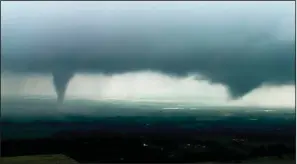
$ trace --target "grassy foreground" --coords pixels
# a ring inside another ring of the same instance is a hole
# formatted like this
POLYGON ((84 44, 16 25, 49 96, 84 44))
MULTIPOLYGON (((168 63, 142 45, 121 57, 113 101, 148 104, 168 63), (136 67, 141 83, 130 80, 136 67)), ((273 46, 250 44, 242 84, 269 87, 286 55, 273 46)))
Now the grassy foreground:
MULTIPOLYGON (((25 164, 29 163, 36 164, 79 164, 76 161, 66 156, 61 154, 56 154, 58 155, 41 155, 27 156, 7 157, 1 157, 0 160, 1 164, 25 164)), ((284 159, 282 160, 270 158, 262 158, 258 159, 245 161, 242 161, 242 163, 247 164, 292 164, 296 162, 293 160, 284 159)), ((200 164, 219 164, 221 163, 211 162, 197 162, 200 164)))
POLYGON ((3 164, 30 164, 28 163, 37 164, 79 164, 76 161, 64 155, 60 154, 56 154, 54 155, 44 155, 26 156, 8 157, 1 157, 0 159, 0 163, 3 164))

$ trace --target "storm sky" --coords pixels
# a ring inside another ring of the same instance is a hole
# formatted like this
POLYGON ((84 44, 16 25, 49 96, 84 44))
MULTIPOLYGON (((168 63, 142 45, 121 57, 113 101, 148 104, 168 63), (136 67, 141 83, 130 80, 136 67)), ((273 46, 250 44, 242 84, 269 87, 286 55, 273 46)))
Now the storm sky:
MULTIPOLYGON (((235 99, 242 99, 262 88, 261 94, 269 86, 276 88, 275 95, 280 95, 285 92, 290 94, 282 101, 288 101, 291 106, 294 100, 295 68, 295 45, 294 2, 174 2, 115 2, 1 2, 1 85, 8 92, 14 89, 17 93, 24 89, 24 83, 34 79, 34 85, 52 82, 48 77, 53 75, 58 83, 60 78, 74 74, 73 80, 69 82, 68 94, 75 93, 95 92, 99 94, 112 94, 114 89, 118 93, 127 93, 138 96, 139 92, 129 93, 136 88, 142 85, 141 94, 146 89, 155 93, 150 97, 157 97, 165 94, 160 91, 163 84, 178 92, 171 92, 164 95, 174 95, 185 98, 190 97, 199 99, 218 96, 220 100, 235 99), (108 84, 113 86, 108 89, 102 87, 92 90, 89 86, 105 86, 108 84), (123 85, 131 90, 120 91, 119 85, 123 85), (158 87, 153 87, 150 83, 158 83, 158 87), (176 90, 186 90, 187 94, 176 90), (144 79, 134 83, 140 77, 144 79)), ((37 93, 51 92, 50 85, 39 89, 37 93)))

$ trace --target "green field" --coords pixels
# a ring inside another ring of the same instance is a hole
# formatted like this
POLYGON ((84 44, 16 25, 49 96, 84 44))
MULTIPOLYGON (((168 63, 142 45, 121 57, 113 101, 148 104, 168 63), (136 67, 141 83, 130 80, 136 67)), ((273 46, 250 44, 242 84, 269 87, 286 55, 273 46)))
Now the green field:
POLYGON ((2 164, 30 164, 28 163, 37 164, 79 164, 76 161, 66 156, 61 154, 56 154, 58 155, 44 155, 26 156, 8 157, 1 157, 0 162, 2 164))

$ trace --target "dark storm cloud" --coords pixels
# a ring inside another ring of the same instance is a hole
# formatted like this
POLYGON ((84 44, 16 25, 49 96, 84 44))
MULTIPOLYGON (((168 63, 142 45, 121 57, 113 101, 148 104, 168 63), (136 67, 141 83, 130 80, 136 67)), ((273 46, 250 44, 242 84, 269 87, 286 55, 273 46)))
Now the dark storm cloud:
POLYGON ((26 73, 52 73, 57 77, 67 75, 66 81, 74 72, 105 73, 109 74, 150 69, 172 75, 185 76, 189 73, 200 73, 213 82, 227 84, 233 97, 241 96, 264 83, 282 84, 294 82, 295 71, 294 66, 295 53, 294 26, 294 3, 288 2, 249 2, 245 4, 221 2, 188 2, 184 3, 168 2, 152 2, 144 4, 143 2, 93 2, 77 4, 73 2, 65 3, 56 2, 52 3, 11 3, 6 3, 1 9, 2 71, 16 71, 26 73))

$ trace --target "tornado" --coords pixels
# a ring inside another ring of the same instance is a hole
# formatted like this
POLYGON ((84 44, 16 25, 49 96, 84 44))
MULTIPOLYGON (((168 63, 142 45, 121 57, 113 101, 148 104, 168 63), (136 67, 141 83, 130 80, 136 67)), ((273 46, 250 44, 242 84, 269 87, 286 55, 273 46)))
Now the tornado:
POLYGON ((74 72, 66 71, 68 72, 58 71, 53 71, 52 73, 53 79, 53 83, 57 96, 57 104, 62 105, 64 101, 67 88, 69 82, 73 76, 74 74, 74 72))

